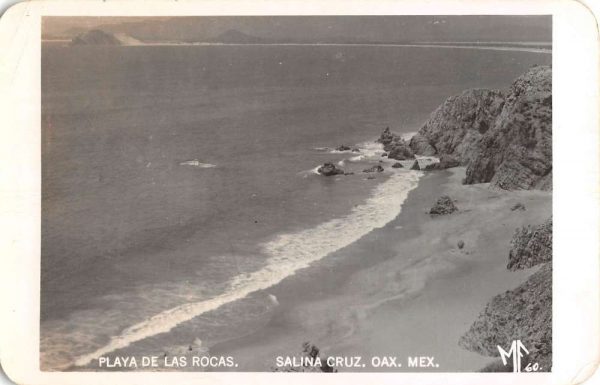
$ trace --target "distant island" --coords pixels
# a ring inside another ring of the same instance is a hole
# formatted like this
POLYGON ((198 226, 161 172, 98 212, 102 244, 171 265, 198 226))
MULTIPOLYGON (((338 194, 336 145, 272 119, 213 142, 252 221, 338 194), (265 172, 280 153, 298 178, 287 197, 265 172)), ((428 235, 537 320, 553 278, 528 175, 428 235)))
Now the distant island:
POLYGON ((111 33, 98 29, 94 29, 78 35, 71 40, 71 45, 108 45, 112 46, 127 45, 138 45, 145 44, 141 41, 122 33, 111 33))
POLYGON ((79 35, 72 39, 71 45, 121 45, 121 42, 112 34, 96 29, 79 35))

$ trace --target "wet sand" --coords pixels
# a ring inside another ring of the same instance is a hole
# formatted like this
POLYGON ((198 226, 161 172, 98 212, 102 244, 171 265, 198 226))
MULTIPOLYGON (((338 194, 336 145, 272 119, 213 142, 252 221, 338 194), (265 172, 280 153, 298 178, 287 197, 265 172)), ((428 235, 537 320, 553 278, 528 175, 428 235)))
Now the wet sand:
POLYGON ((266 324, 251 334, 212 346, 210 355, 233 355, 238 363, 237 371, 268 371, 275 366, 277 356, 300 356, 302 342, 310 341, 321 348, 322 356, 361 356, 364 367, 337 367, 341 371, 476 371, 492 360, 458 347, 458 340, 492 296, 521 284, 535 269, 510 273, 506 268, 511 237, 518 226, 542 223, 551 213, 551 193, 538 191, 507 192, 489 189, 487 184, 464 186, 460 182, 464 176, 464 167, 444 171, 427 173, 408 197, 399 216, 383 228, 375 230, 351 245, 332 254, 262 293, 275 296, 279 304, 266 324), (445 193, 455 200, 459 211, 450 215, 433 218, 426 214, 437 198, 445 193), (433 367, 409 368, 406 361, 409 356, 435 356, 433 367), (371 358, 393 355, 402 367, 372 367, 371 358), (516 202, 523 202, 527 211, 510 211, 516 202), (459 240, 465 241, 463 250, 456 247, 459 240))

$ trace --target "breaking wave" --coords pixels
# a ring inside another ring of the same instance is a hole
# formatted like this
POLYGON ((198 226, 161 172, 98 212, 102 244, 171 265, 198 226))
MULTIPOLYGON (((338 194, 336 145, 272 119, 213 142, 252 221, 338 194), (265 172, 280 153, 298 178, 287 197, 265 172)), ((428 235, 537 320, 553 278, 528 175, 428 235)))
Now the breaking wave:
POLYGON ((189 166, 201 168, 211 168, 216 167, 216 165, 208 163, 203 163, 196 159, 192 160, 184 161, 179 163, 179 165, 185 166, 189 166))
POLYGON ((384 226, 398 215, 409 192, 417 186, 420 172, 405 172, 392 173, 389 179, 377 186, 364 204, 355 206, 349 214, 323 223, 315 227, 301 231, 277 235, 274 239, 262 245, 262 250, 268 257, 266 266, 256 271, 238 275, 231 280, 228 289, 223 293, 210 299, 185 304, 166 310, 128 328, 112 338, 109 343, 93 352, 79 357, 74 362, 76 366, 85 366, 95 359, 136 342, 155 335, 168 332, 182 323, 234 301, 239 300, 254 292, 266 289, 278 283, 314 262, 356 241, 373 230, 384 226))

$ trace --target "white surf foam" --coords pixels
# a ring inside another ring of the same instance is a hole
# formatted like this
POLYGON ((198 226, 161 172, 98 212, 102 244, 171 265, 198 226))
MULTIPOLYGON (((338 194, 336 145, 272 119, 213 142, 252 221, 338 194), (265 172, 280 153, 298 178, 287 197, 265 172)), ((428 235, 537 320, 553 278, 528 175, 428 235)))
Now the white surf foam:
POLYGON ((348 161, 353 162, 359 162, 365 159, 367 157, 364 155, 357 155, 359 156, 355 156, 348 159, 348 161))
POLYGON ((355 206, 348 215, 325 222, 313 228, 297 232, 278 235, 272 240, 262 245, 263 252, 269 256, 266 266, 257 271, 238 275, 231 282, 228 290, 222 294, 207 300, 189 303, 166 310, 126 329, 119 335, 112 338, 108 344, 88 354, 81 356, 75 360, 75 365, 82 366, 89 364, 93 360, 119 349, 124 348, 137 341, 169 331, 180 324, 202 314, 216 309, 221 306, 243 298, 251 293, 268 288, 280 282, 300 269, 308 267, 312 263, 356 241, 373 230, 384 226, 398 215, 409 191, 416 187, 420 176, 418 172, 393 173, 390 178, 375 188, 373 193, 364 204, 355 206))
POLYGON ((301 171, 297 174, 304 176, 305 178, 309 176, 310 175, 320 175, 318 171, 318 170, 321 166, 322 165, 318 165, 313 168, 308 170, 301 171))
POLYGON ((370 141, 359 144, 358 146, 361 152, 365 156, 361 159, 380 159, 382 154, 385 152, 382 144, 374 141, 370 141))
POLYGON ((279 304, 278 300, 276 296, 272 294, 269 294, 268 297, 272 304, 278 306, 276 305, 280 305, 279 304))
POLYGON ((203 163, 198 160, 198 159, 194 159, 192 160, 184 161, 180 163, 179 164, 183 166, 191 166, 201 168, 211 168, 216 167, 216 165, 208 163, 203 163))

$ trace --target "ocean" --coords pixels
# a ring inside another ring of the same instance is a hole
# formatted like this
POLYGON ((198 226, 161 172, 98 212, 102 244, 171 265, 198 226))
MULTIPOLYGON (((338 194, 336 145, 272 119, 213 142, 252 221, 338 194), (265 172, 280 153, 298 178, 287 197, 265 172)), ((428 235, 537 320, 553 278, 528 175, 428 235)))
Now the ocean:
POLYGON ((330 46, 66 46, 46 43, 42 49, 42 182, 41 369, 57 370, 90 363, 96 357, 121 351, 169 353, 188 348, 200 349, 250 333, 262 326, 277 303, 277 297, 257 294, 396 218, 409 191, 417 185, 420 174, 407 169, 388 170, 370 180, 360 170, 380 162, 382 150, 373 142, 385 127, 406 134, 417 131, 431 112, 448 97, 468 88, 503 88, 533 64, 551 64, 551 55, 531 52, 423 47, 330 46), (330 160, 355 175, 327 177, 316 175, 315 167, 330 160), (361 153, 332 151, 341 144, 358 147, 361 153))

